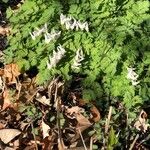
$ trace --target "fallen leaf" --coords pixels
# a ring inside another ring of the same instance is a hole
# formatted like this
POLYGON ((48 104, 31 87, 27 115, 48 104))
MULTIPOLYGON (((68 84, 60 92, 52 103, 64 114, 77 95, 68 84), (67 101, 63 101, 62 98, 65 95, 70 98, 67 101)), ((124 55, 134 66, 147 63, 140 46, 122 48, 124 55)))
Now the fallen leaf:
POLYGON ((50 128, 42 119, 42 125, 43 135, 43 139, 48 136, 49 136, 49 132, 50 128))
POLYGON ((7 82, 10 84, 12 84, 17 83, 16 76, 17 78, 20 74, 19 69, 17 64, 7 64, 9 65, 5 65, 4 70, 4 77, 5 77, 7 82))
POLYGON ((134 126, 137 130, 141 131, 146 132, 149 126, 150 126, 147 122, 146 124, 147 116, 146 112, 142 110, 139 116, 137 121, 135 122, 134 126))
POLYGON ((21 134, 21 132, 19 130, 15 129, 1 129, 0 132, 0 138, 2 141, 3 142, 6 144, 7 144, 17 136, 21 134))
POLYGON ((84 111, 83 110, 82 108, 77 106, 74 106, 70 108, 67 108, 66 112, 71 115, 76 114, 78 114, 84 111))
POLYGON ((78 122, 78 126, 84 126, 88 128, 88 127, 92 125, 88 119, 81 114, 77 114, 76 117, 76 118, 78 122))
POLYGON ((9 107, 12 107, 12 104, 10 99, 11 99, 9 92, 10 91, 6 89, 5 91, 4 89, 3 96, 3 105, 2 110, 4 110, 9 107))
POLYGON ((93 105, 92 106, 90 109, 92 116, 93 116, 92 119, 94 122, 98 122, 100 119, 101 118, 99 110, 93 105))
POLYGON ((90 111, 92 115, 92 119, 91 120, 95 121, 93 122, 98 122, 100 119, 101 118, 99 110, 95 107, 93 103, 88 102, 87 100, 81 99, 79 99, 79 106, 84 106, 88 104, 89 103, 91 106, 90 111))

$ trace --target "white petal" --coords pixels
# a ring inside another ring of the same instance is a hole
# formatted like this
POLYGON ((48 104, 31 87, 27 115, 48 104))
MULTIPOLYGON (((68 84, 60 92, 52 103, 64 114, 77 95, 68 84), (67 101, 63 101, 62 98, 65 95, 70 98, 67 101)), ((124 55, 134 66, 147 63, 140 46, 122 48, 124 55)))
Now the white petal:
POLYGON ((140 81, 132 81, 132 85, 134 86, 140 83, 138 82, 140 81))
POLYGON ((69 30, 70 28, 70 24, 71 23, 67 22, 64 24, 66 25, 66 29, 69 30))
POLYGON ((51 64, 49 64, 48 60, 47 63, 47 68, 50 69, 52 68, 51 64))
POLYGON ((89 29, 88 24, 89 23, 85 22, 85 29, 88 33, 89 31, 89 29))
POLYGON ((52 39, 51 35, 49 33, 45 33, 44 35, 45 39, 45 43, 49 43, 52 39))
POLYGON ((85 27, 85 23, 81 23, 79 20, 78 23, 77 23, 80 29, 83 31, 85 27))
POLYGON ((35 40, 36 39, 34 35, 30 32, 29 34, 30 34, 32 39, 35 40))
POLYGON ((61 13, 60 18, 61 25, 64 25, 66 21, 66 16, 62 14, 61 13))

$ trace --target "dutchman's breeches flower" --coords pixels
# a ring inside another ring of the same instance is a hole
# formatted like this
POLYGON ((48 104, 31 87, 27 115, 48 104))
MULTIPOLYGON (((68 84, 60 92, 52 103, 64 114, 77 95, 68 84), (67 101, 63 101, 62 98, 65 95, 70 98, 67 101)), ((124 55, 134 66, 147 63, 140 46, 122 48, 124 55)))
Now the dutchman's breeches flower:
POLYGON ((79 69, 79 68, 81 65, 81 61, 85 60, 84 59, 84 57, 82 49, 78 49, 76 53, 76 55, 74 59, 73 66, 72 64, 72 69, 79 69))
POLYGON ((70 16, 71 17, 64 16, 66 15, 61 14, 60 17, 60 19, 61 25, 65 25, 66 29, 69 30, 69 29, 74 30, 74 29, 78 31, 79 29, 83 31, 84 30, 88 32, 89 32, 89 30, 88 23, 86 22, 80 23, 82 22, 78 21, 74 18, 70 16))
POLYGON ((57 52, 55 51, 53 51, 53 55, 51 56, 49 56, 49 60, 47 62, 47 67, 49 70, 56 66, 59 61, 63 58, 66 52, 64 48, 60 45, 57 47, 57 52))
POLYGON ((47 24, 45 22, 45 24, 42 28, 38 29, 40 28, 36 28, 36 31, 31 32, 33 33, 30 32, 30 34, 33 40, 37 39, 35 38, 37 37, 42 34, 42 33, 47 32, 47 24))
POLYGON ((136 69, 134 68, 127 68, 128 74, 127 75, 127 79, 130 79, 132 83, 133 86, 137 85, 139 82, 138 80, 137 82, 138 75, 136 74, 134 70, 136 69))
POLYGON ((51 41, 58 38, 60 36, 61 32, 62 31, 58 31, 58 32, 54 30, 51 31, 51 33, 48 33, 47 25, 45 22, 45 24, 42 28, 38 29, 40 28, 36 28, 36 30, 31 33, 30 31, 30 34, 33 40, 37 39, 35 38, 41 35, 43 32, 44 34, 45 39, 45 43, 47 43, 47 44, 51 41))
POLYGON ((52 30, 51 33, 46 32, 44 35, 45 39, 45 43, 48 43, 53 40, 58 38, 61 34, 61 31, 57 32, 54 30, 52 30))

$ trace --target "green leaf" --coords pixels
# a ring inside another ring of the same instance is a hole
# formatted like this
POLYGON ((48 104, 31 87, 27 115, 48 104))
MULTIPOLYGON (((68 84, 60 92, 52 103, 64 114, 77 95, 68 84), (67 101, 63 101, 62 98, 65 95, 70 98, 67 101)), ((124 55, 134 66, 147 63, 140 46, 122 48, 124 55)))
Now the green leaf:
POLYGON ((113 150, 115 146, 118 142, 118 139, 116 135, 115 136, 115 132, 113 128, 114 127, 111 127, 108 138, 108 150, 113 150))

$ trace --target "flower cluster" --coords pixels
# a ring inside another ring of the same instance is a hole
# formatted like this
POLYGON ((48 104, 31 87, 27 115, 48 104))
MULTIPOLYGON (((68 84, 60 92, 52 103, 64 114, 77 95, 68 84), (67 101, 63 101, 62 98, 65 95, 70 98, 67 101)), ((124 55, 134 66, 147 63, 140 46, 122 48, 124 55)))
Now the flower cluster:
POLYGON ((45 43, 48 43, 53 40, 58 38, 60 36, 61 32, 61 31, 58 32, 54 30, 52 30, 51 33, 46 32, 44 35, 45 37, 45 43))
POLYGON ((67 30, 72 29, 70 30, 76 29, 78 31, 80 28, 82 31, 85 30, 88 32, 89 30, 88 23, 86 22, 82 23, 79 21, 78 21, 74 18, 70 16, 71 17, 66 17, 66 16, 62 14, 61 13, 60 18, 61 25, 65 25, 67 30))
POLYGON ((35 38, 41 35, 43 32, 44 34, 45 39, 45 43, 47 43, 47 44, 51 41, 58 38, 60 36, 61 32, 61 31, 58 32, 54 30, 51 31, 51 33, 48 33, 47 25, 45 22, 45 24, 42 28, 38 29, 40 28, 36 28, 36 30, 31 33, 30 31, 30 34, 33 40, 37 39, 35 38))
POLYGON ((82 49, 78 49, 76 53, 76 54, 72 67, 74 69, 79 69, 79 68, 81 65, 81 61, 84 60, 84 57, 82 49))
POLYGON ((133 86, 137 85, 139 82, 138 80, 137 82, 138 75, 134 72, 135 68, 127 68, 128 72, 127 77, 127 79, 130 79, 132 83, 133 86))
POLYGON ((64 48, 60 45, 57 47, 57 52, 55 51, 53 51, 53 55, 51 56, 49 56, 49 60, 47 62, 47 67, 50 71, 51 68, 56 66, 56 65, 62 58, 66 52, 64 48))
POLYGON ((47 32, 47 24, 45 22, 45 24, 42 28, 38 29, 40 28, 36 28, 36 31, 31 32, 33 33, 30 32, 30 34, 33 40, 37 39, 35 38, 37 37, 42 34, 42 33, 47 32))

